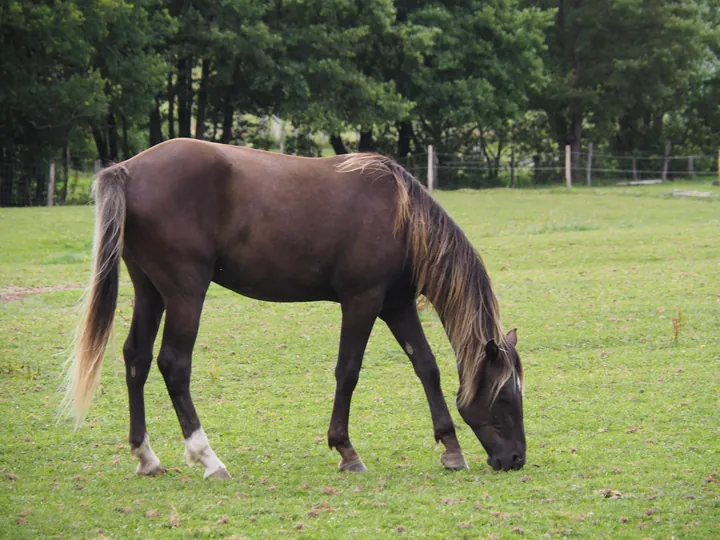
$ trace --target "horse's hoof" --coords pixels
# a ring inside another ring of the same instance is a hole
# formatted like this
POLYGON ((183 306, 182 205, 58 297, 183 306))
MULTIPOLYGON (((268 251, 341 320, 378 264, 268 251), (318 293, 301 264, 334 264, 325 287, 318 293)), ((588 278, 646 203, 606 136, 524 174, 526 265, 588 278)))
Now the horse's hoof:
POLYGON ((222 467, 209 474, 206 473, 204 476, 205 479, 230 479, 231 477, 226 468, 222 467))
POLYGON ((360 458, 348 461, 342 459, 339 464, 339 470, 347 472, 360 473, 367 472, 368 470, 360 458))
POLYGON ((470 469, 462 453, 454 453, 450 454, 444 453, 441 457, 441 464, 446 468, 452 470, 457 470, 470 469))
POLYGON ((159 464, 146 468, 144 468, 139 464, 136 470, 136 474, 144 476, 155 476, 164 474, 168 471, 159 464))

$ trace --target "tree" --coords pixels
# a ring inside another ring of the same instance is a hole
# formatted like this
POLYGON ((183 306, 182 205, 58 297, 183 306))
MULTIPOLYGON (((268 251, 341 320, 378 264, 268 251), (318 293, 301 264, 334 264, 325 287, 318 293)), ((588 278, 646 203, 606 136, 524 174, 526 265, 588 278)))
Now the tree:
POLYGON ((677 96, 676 89, 686 87, 690 76, 705 51, 703 40, 706 27, 702 17, 702 1, 677 2, 670 0, 626 0, 622 2, 606 0, 532 0, 525 3, 554 14, 554 25, 546 34, 547 51, 544 58, 550 80, 546 89, 534 96, 533 104, 547 114, 551 130, 559 147, 570 144, 577 156, 586 131, 591 131, 596 139, 609 141, 614 149, 622 151, 655 149, 664 144, 661 136, 665 115, 673 106, 672 101, 677 96))
POLYGON ((38 199, 44 187, 44 171, 34 176, 38 159, 48 155, 48 148, 61 147, 67 143, 71 130, 80 123, 101 114, 105 105, 102 74, 91 66, 92 46, 85 40, 84 15, 78 6, 71 2, 57 2, 45 4, 9 1, 0 8, 0 71, 3 75, 3 82, 0 86, 0 123, 7 128, 0 130, 0 206, 24 205, 38 199))

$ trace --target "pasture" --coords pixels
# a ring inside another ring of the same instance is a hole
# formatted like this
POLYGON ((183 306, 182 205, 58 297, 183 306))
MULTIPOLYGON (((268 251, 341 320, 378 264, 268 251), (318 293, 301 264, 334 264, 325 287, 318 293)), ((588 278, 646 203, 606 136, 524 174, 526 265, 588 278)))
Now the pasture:
MULTIPOLYGON (((461 191, 436 195, 482 254, 498 294, 504 328, 518 327, 520 353, 525 365, 525 418, 528 463, 522 471, 494 473, 485 463, 485 452, 453 406, 458 383, 452 352, 438 319, 428 306, 422 313, 424 327, 441 367, 443 386, 471 470, 448 472, 439 463, 442 446, 434 443, 425 395, 405 356, 381 321, 374 328, 351 410, 350 435, 370 472, 358 475, 337 472, 338 454, 327 447, 326 435, 332 404, 340 314, 334 303, 270 304, 244 298, 212 285, 206 302, 194 358, 193 396, 210 443, 233 477, 227 481, 202 481, 202 470, 184 465, 182 434, 159 372, 154 365, 145 392, 151 445, 169 471, 158 478, 137 477, 127 441, 128 413, 122 356, 106 358, 101 385, 85 426, 73 432, 69 422, 56 423, 61 372, 76 319, 76 304, 89 275, 93 215, 91 207, 0 209, 0 537, 143 538, 179 537, 246 538, 289 536, 378 538, 391 536, 501 538, 524 536, 720 538, 720 342, 717 319, 720 308, 720 207, 716 200, 670 199, 668 185, 627 188, 461 191)), ((116 326, 118 354, 130 323, 132 288, 123 272, 116 326)), ((707 183, 682 187, 708 190, 707 183)))

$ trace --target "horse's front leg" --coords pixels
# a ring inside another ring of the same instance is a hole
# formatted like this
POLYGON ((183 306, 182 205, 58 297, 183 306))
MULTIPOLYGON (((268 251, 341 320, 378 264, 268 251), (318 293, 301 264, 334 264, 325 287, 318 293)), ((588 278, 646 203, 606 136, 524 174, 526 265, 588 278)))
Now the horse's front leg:
POLYGON ((396 339, 410 360, 418 377, 421 381, 427 397, 433 423, 435 440, 443 443, 446 449, 441 458, 442 465, 449 469, 459 470, 468 468, 456 435, 455 428, 442 392, 440 381, 440 373, 434 356, 424 334, 419 318, 415 301, 414 300, 403 308, 389 311, 384 311, 379 315, 386 323, 396 339))
POLYGON ((372 328, 382 305, 385 291, 371 291, 357 296, 353 296, 341 301, 342 313, 342 326, 338 359, 335 372, 336 382, 336 389, 333 409, 328 432, 328 443, 331 448, 335 448, 341 454, 340 470, 354 472, 365 472, 367 469, 350 442, 348 431, 349 414, 352 395, 358 381, 364 353, 372 328))

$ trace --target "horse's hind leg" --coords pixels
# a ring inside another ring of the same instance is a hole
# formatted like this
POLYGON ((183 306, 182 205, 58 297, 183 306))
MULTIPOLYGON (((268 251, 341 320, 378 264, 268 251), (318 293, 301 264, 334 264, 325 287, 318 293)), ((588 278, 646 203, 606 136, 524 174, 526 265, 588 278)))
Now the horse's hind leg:
POLYGON ((205 296, 210 280, 195 276, 191 268, 186 271, 177 273, 185 284, 173 293, 164 295, 166 315, 162 344, 158 357, 158 365, 163 376, 185 439, 185 454, 188 465, 199 463, 205 468, 204 477, 230 478, 225 466, 215 455, 202 428, 190 394, 190 384, 192 353, 199 326, 201 312, 205 296))
POLYGON ((348 431, 349 414, 352 395, 358 380, 365 349, 373 326, 383 302, 384 292, 372 291, 362 295, 354 296, 340 303, 343 311, 339 354, 335 372, 336 382, 336 394, 328 434, 329 446, 338 450, 342 458, 339 466, 341 470, 353 472, 366 472, 366 468, 350 442, 348 431))
POLYGON ((441 458, 441 462, 447 469, 463 469, 468 467, 457 439, 455 428, 442 392, 440 381, 440 373, 435 358, 423 332, 414 299, 403 308, 390 311, 384 311, 379 315, 386 323, 396 339, 412 363, 415 371, 423 386, 429 404, 434 430, 435 441, 441 441, 446 448, 441 458))
POLYGON ((126 368, 126 381, 129 398, 130 421, 129 438, 132 453, 139 461, 136 472, 140 474, 151 475, 165 472, 150 446, 146 426, 144 399, 144 387, 152 362, 152 351, 164 308, 163 300, 157 290, 143 272, 132 263, 128 261, 127 266, 134 286, 135 294, 133 315, 129 334, 123 348, 123 352, 126 368))

